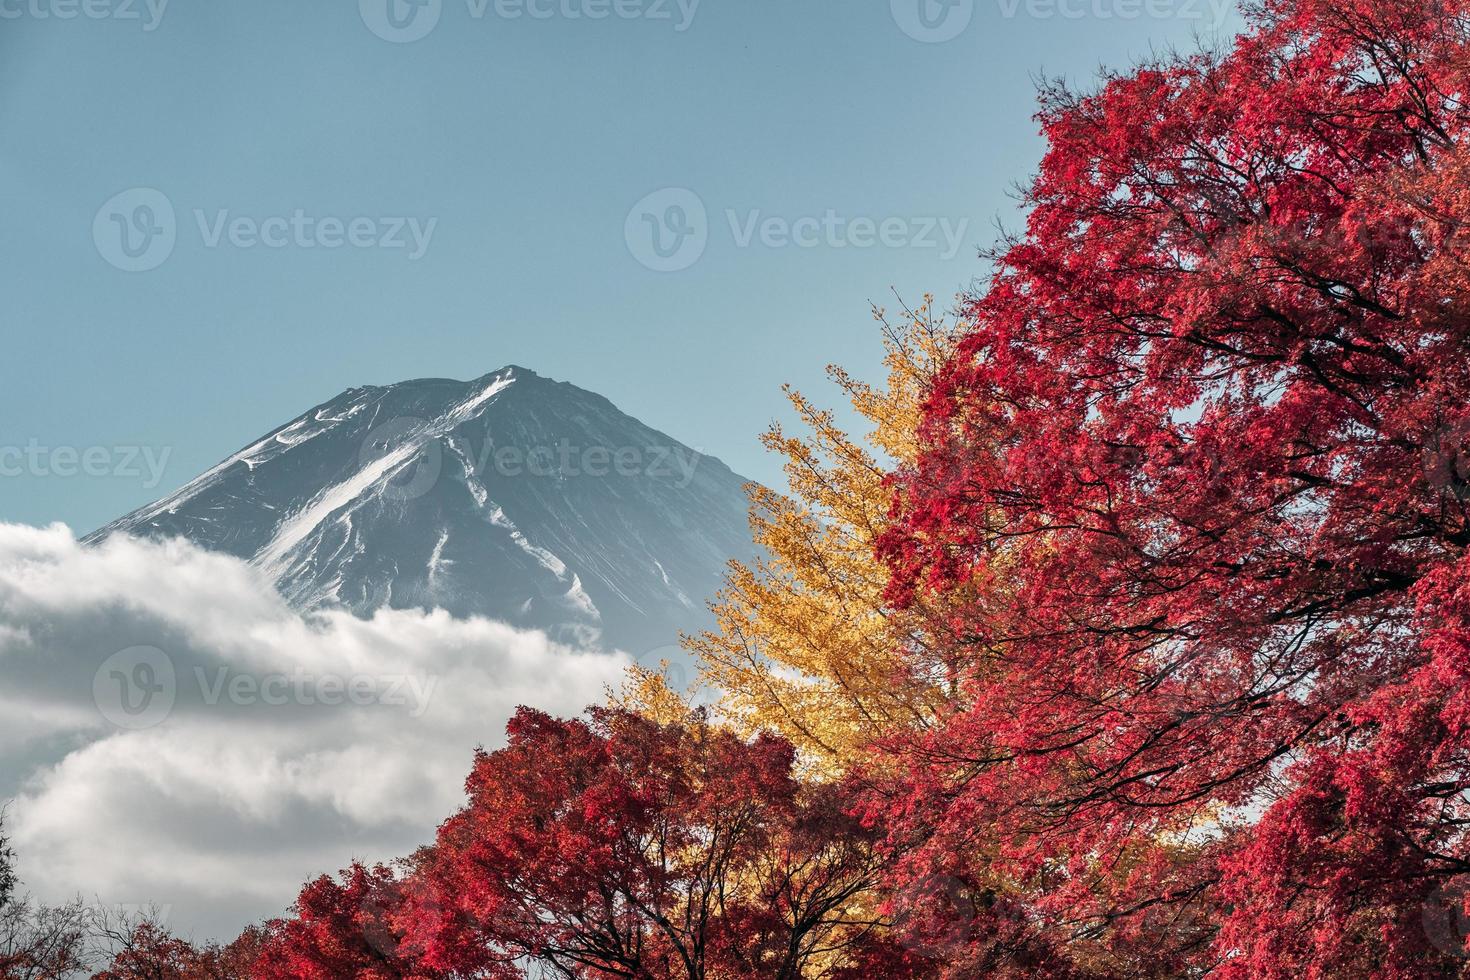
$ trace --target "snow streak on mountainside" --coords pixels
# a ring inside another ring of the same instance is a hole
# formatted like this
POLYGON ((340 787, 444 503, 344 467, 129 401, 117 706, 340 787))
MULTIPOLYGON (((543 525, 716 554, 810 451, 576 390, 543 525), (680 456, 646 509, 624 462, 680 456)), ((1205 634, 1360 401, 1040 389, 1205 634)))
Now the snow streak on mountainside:
POLYGON ((595 640, 640 655, 675 642, 677 632, 706 626, 705 602, 720 586, 726 560, 751 554, 742 479, 723 465, 628 417, 599 395, 510 366, 476 381, 424 380, 351 389, 249 445, 170 495, 97 530, 89 542, 120 532, 149 537, 180 536, 211 549, 246 558, 267 571, 290 602, 303 609, 339 603, 364 616, 381 607, 438 607, 460 616, 481 614, 571 640, 595 640))

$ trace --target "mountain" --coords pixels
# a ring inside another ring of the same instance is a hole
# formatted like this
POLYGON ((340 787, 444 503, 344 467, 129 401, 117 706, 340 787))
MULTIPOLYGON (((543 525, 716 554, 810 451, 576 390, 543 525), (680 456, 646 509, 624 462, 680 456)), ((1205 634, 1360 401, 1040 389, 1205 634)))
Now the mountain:
POLYGON ((151 537, 180 536, 206 548, 245 558, 266 571, 292 605, 305 609, 338 603, 363 616, 379 608, 442 608, 458 616, 483 615, 579 642, 595 641, 640 656, 676 642, 676 633, 708 624, 705 603, 721 585, 726 560, 751 555, 744 480, 715 458, 700 454, 629 416, 599 395, 513 365, 471 382, 436 379, 350 389, 250 444, 173 493, 93 532, 88 542, 119 533, 151 537))

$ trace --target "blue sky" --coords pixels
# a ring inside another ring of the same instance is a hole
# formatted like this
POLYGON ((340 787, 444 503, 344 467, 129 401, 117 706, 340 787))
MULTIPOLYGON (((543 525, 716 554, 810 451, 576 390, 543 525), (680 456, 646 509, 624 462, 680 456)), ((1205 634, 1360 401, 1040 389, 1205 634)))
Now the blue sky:
POLYGON ((270 428, 350 386, 430 376, 473 378, 511 362, 596 390, 644 421, 764 482, 780 478, 755 437, 784 412, 783 381, 817 394, 828 361, 875 377, 880 346, 867 304, 933 292, 946 301, 984 271, 974 253, 1019 216, 1010 193, 1038 158, 1032 81, 1040 73, 1086 81, 1100 65, 1124 66, 1160 47, 1229 34, 1239 23, 1208 0, 425 0, 251 0, 0 0, 0 177, 4 182, 4 355, 0 369, 0 520, 94 527, 166 492, 270 428))

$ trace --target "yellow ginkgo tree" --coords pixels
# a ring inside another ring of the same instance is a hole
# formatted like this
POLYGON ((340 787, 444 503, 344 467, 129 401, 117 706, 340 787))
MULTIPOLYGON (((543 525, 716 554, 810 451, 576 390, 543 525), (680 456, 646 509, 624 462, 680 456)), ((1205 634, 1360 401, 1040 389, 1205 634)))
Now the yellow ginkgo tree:
POLYGON ((750 564, 731 562, 726 587, 712 604, 718 627, 685 642, 701 659, 704 682, 721 694, 720 711, 730 724, 746 732, 771 730, 791 740, 813 773, 838 773, 856 762, 877 735, 895 726, 925 726, 947 702, 945 678, 923 668, 927 618, 920 609, 897 613, 882 600, 888 572, 874 557, 874 543, 886 524, 890 495, 885 475, 913 458, 922 392, 949 349, 954 326, 933 314, 933 298, 915 309, 905 309, 902 325, 891 326, 881 309, 874 312, 884 327, 888 379, 883 387, 864 383, 837 366, 827 371, 871 430, 857 439, 842 430, 833 414, 788 386, 786 393, 807 431, 798 437, 776 424, 762 437, 766 447, 784 457, 789 494, 758 486, 750 487, 752 534, 767 556, 750 564))

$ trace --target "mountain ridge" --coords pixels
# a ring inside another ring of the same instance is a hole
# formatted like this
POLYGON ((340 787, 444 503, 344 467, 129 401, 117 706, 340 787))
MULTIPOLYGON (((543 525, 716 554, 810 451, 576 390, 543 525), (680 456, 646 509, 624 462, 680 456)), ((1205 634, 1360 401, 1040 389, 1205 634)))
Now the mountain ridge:
POLYGON ((92 544, 118 532, 151 537, 176 536, 247 559, 267 572, 288 601, 302 609, 339 604, 363 616, 383 607, 443 608, 456 615, 486 615, 579 643, 615 646, 636 654, 672 646, 678 634, 709 625, 705 603, 721 585, 727 560, 751 556, 744 480, 716 457, 704 455, 621 411, 601 394, 511 364, 469 381, 433 377, 348 388, 252 441, 168 495, 99 528, 83 540, 92 544))

